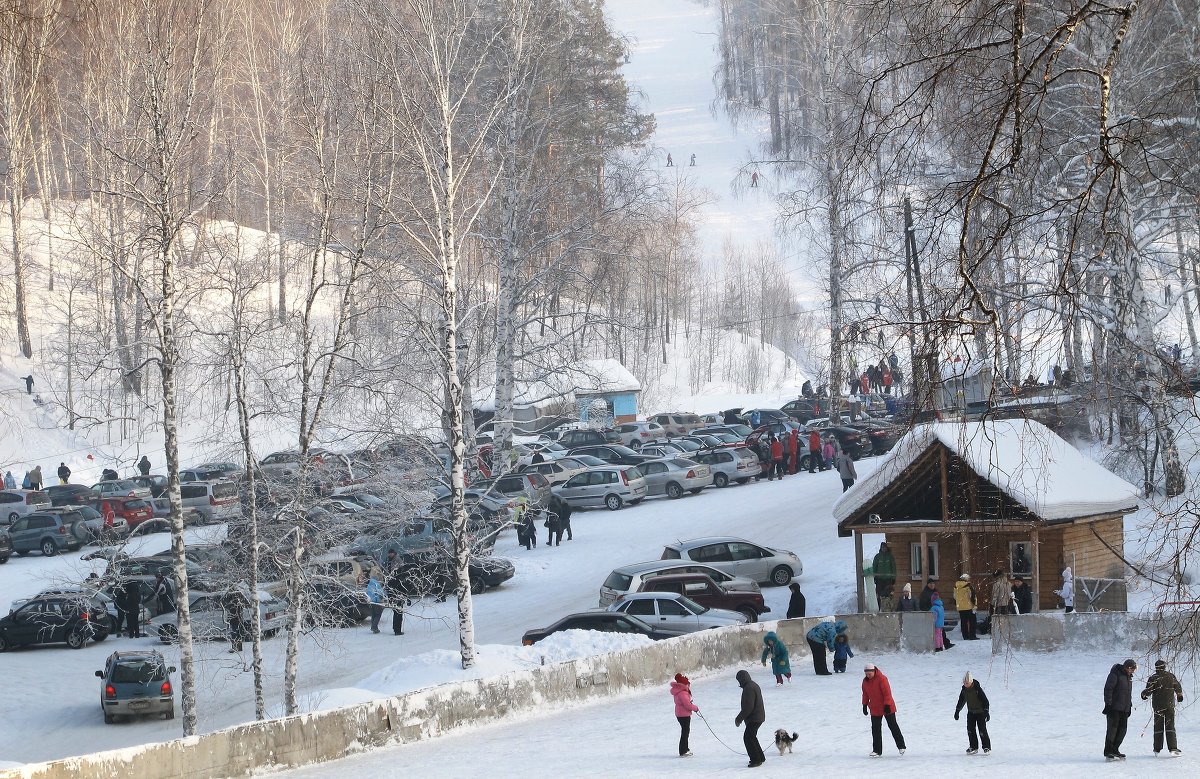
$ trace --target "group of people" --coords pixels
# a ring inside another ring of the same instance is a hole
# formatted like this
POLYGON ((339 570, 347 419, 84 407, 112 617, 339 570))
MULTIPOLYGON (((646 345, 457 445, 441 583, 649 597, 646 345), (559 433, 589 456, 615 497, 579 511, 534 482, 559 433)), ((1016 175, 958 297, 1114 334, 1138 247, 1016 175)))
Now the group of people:
MULTIPOLYGON (((1165 747, 1172 756, 1180 756, 1175 725, 1175 706, 1185 700, 1181 684, 1167 669, 1166 661, 1159 659, 1140 696, 1142 700, 1150 700, 1153 708, 1153 753, 1158 756, 1165 747)), ((866 662, 863 671, 861 706, 863 715, 871 718, 872 759, 883 754, 882 724, 886 723, 898 752, 902 755, 906 752, 906 743, 897 719, 897 707, 888 678, 875 664, 866 662)), ((1124 663, 1113 665, 1105 682, 1103 693, 1106 727, 1104 758, 1110 761, 1126 759, 1120 749, 1132 710, 1132 680, 1138 664, 1128 658, 1124 663)), ((979 681, 968 671, 963 677, 953 715, 957 722, 966 708, 967 754, 990 754, 992 747, 987 725, 990 720, 990 702, 979 681)), ((744 726, 743 739, 751 768, 763 765, 765 757, 757 735, 766 718, 761 689, 746 670, 738 670, 735 678, 742 690, 739 710, 734 726, 744 726)), ((679 755, 685 757, 693 755, 689 745, 690 717, 700 711, 693 701, 689 678, 677 672, 670 687, 680 728, 679 755)), ((764 636, 763 665, 770 658, 777 685, 791 679, 787 650, 773 631, 764 636)), ((845 623, 825 621, 809 631, 808 636, 818 674, 823 672, 825 645, 813 640, 814 631, 823 626, 832 626, 826 631, 845 638, 845 623)), ((847 640, 844 644, 849 657, 853 656, 847 640)), ((835 672, 839 665, 835 655, 835 672)))
POLYGON ((379 626, 383 613, 389 607, 392 611, 392 633, 397 636, 404 635, 403 627, 404 613, 410 602, 408 595, 405 591, 402 578, 401 564, 395 549, 389 549, 385 558, 385 568, 375 564, 369 569, 366 591, 370 612, 370 629, 373 634, 381 633, 379 626))
POLYGON ((898 359, 894 351, 889 357, 880 360, 878 364, 868 365, 860 374, 857 370, 857 365, 851 365, 848 383, 851 395, 859 394, 878 393, 888 395, 892 394, 892 388, 899 385, 901 378, 898 359))
MULTIPOLYGON (((29 490, 41 490, 44 486, 44 479, 41 466, 36 465, 26 473, 21 483, 21 488, 29 490)), ((60 462, 56 472, 61 486, 69 484, 72 471, 64 462, 60 462)), ((134 464, 142 476, 149 476, 151 469, 151 461, 144 455, 134 464)), ((5 472, 3 479, 4 489, 17 489, 17 483, 15 477, 10 470, 5 472)), ((102 471, 102 481, 111 481, 119 478, 115 470, 107 468, 102 471)))
MULTIPOLYGON (((674 167, 673 156, 668 152, 666 162, 666 167, 674 167)), ((690 156, 689 167, 692 167, 696 166, 696 154, 692 153, 690 156)))
POLYGON ((567 540, 573 540, 573 530, 570 522, 572 510, 567 502, 556 496, 551 497, 551 504, 542 512, 535 511, 529 504, 527 498, 523 496, 517 499, 512 520, 517 532, 518 543, 528 551, 537 546, 537 534, 536 519, 540 512, 543 526, 547 531, 546 547, 560 546, 565 533, 567 540))

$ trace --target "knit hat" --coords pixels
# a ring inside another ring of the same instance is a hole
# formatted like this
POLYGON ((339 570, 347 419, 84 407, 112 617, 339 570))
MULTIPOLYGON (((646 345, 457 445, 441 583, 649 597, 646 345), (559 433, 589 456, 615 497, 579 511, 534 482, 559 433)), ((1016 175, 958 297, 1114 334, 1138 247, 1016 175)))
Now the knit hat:
POLYGON ((1132 668, 1137 668, 1137 663, 1132 659, 1126 659, 1123 664, 1123 667, 1132 668))
POLYGON ((903 585, 902 591, 911 595, 911 583, 907 583, 903 585))
POLYGON ((876 667, 871 663, 867 663, 864 667, 864 671, 872 670, 876 670, 876 667))
POLYGON ((1166 661, 1160 659, 1155 662, 1154 666, 1156 670, 1165 670, 1167 666, 1166 661))
POLYGON ((685 685, 690 685, 690 680, 685 676, 680 673, 674 675, 674 680, 679 683, 685 685))
POLYGON ((969 686, 973 683, 973 678, 970 672, 967 672, 963 679, 963 686, 969 686))
POLYGON ((964 573, 958 578, 961 580, 969 580, 970 578, 969 574, 965 573, 964 573))

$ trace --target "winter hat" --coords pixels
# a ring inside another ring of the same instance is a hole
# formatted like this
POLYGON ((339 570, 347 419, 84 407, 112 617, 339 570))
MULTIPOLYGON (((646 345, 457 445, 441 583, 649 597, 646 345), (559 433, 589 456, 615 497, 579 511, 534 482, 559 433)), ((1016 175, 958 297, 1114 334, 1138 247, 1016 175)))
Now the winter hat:
POLYGON ((902 589, 903 592, 908 594, 911 595, 911 584, 909 583, 905 583, 902 589))
POLYGON ((685 685, 690 685, 690 680, 685 676, 680 673, 674 675, 674 680, 679 683, 685 685))
POLYGON ((973 678, 970 672, 967 672, 963 679, 963 686, 969 686, 973 683, 973 678))
POLYGON ((1124 660, 1123 667, 1132 668, 1136 668, 1137 664, 1132 658, 1124 660))
POLYGON ((1154 665, 1156 670, 1165 670, 1167 666, 1166 661, 1161 659, 1156 661, 1154 665))
POLYGON ((872 670, 876 670, 876 667, 871 663, 867 663, 864 667, 864 671, 872 670))
POLYGON ((958 578, 961 580, 969 580, 970 578, 969 574, 965 573, 964 573, 958 578))

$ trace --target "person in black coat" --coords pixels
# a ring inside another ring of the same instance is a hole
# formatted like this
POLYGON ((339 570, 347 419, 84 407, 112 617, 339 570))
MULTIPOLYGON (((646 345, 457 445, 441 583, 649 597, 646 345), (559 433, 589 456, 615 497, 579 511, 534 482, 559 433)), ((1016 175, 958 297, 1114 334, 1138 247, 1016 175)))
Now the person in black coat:
POLYGON ((965 675, 953 718, 959 721, 961 709, 966 706, 968 714, 967 721, 967 730, 969 742, 967 754, 977 754, 981 741, 984 754, 990 753, 991 743, 986 724, 990 719, 990 703, 979 682, 969 672, 965 675))
POLYGON ((129 580, 124 585, 124 601, 129 637, 134 638, 141 637, 140 626, 140 614, 142 603, 142 596, 140 584, 137 580, 129 580))
POLYGON ((1013 598, 1019 614, 1027 614, 1032 613, 1033 608, 1032 591, 1024 577, 1016 576, 1012 589, 1013 598))
POLYGON ((557 514, 562 532, 566 532, 567 540, 573 540, 573 532, 570 521, 572 510, 568 503, 557 496, 553 496, 551 502, 551 511, 557 514))
POLYGON ((933 596, 937 591, 937 583, 933 580, 929 580, 921 592, 918 599, 918 606, 920 611, 927 612, 932 609, 933 596))
POLYGON ((60 462, 60 465, 57 470, 57 474, 60 480, 60 484, 64 485, 68 484, 71 473, 71 469, 65 465, 65 462, 60 462))
POLYGON ((757 737, 758 730, 765 721, 765 707, 760 687, 751 678, 750 674, 744 670, 739 670, 735 677, 742 689, 739 715, 735 719, 735 726, 745 725, 743 740, 749 759, 748 767, 756 767, 765 763, 765 756, 757 737))
POLYGON ((806 599, 797 582, 793 582, 788 586, 791 591, 786 617, 787 619, 802 618, 806 616, 806 599))
POLYGON ((1132 679, 1137 667, 1136 661, 1128 659, 1122 664, 1114 664, 1106 680, 1103 693, 1104 703, 1103 713, 1106 717, 1106 731, 1104 753, 1105 758, 1109 760, 1125 759, 1125 755, 1118 750, 1126 734, 1127 724, 1132 708, 1132 679))
POLYGON ((545 514, 544 526, 548 529, 547 543, 547 547, 561 545, 563 530, 558 514, 550 509, 545 514))

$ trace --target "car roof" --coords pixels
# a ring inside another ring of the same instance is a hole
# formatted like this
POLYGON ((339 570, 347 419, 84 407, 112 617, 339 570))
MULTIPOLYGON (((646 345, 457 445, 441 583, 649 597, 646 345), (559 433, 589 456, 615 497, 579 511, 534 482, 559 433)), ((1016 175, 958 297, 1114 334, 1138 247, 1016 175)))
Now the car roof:
POLYGON ((706 563, 686 561, 681 561, 676 559, 666 560, 655 560, 636 563, 615 568, 613 572, 635 575, 653 571, 662 568, 670 568, 677 567, 681 565, 701 565, 712 568, 706 563))
POLYGON ((740 537, 724 536, 713 536, 709 537, 704 537, 671 543, 664 545, 669 548, 688 548, 715 543, 730 542, 749 543, 759 545, 740 537))
POLYGON ((152 650, 132 650, 130 651, 115 651, 109 656, 109 660, 114 660, 118 662, 124 662, 140 660, 156 660, 165 663, 165 658, 160 652, 152 650))
MULTIPOLYGON (((678 593, 655 591, 647 592, 627 593, 619 599, 623 601, 656 599, 678 599, 684 596, 678 593)), ((656 580, 662 577, 654 577, 656 580)))

